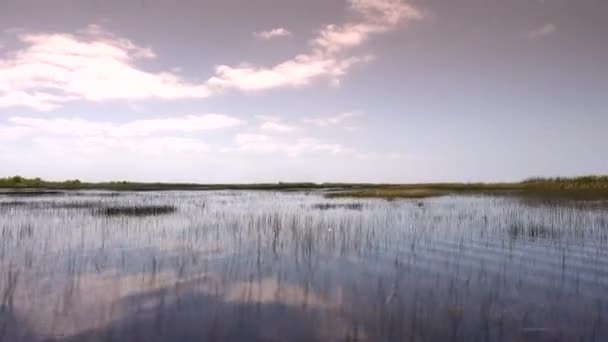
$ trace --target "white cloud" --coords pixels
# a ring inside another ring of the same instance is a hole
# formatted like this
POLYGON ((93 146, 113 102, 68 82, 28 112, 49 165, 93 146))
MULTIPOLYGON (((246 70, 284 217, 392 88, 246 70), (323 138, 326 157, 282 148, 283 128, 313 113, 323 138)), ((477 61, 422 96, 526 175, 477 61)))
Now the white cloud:
POLYGON ((255 115, 255 118, 262 121, 280 122, 282 119, 280 116, 276 115, 255 115))
POLYGON ((192 115, 180 117, 173 117, 158 119, 137 120, 121 124, 112 123, 100 121, 94 121, 76 118, 39 118, 13 116, 7 120, 18 127, 27 128, 39 133, 62 135, 72 135, 86 137, 133 137, 150 135, 155 133, 164 132, 182 132, 186 133, 224 128, 234 127, 243 123, 241 120, 228 116, 220 114, 206 114, 202 115, 192 115))
POLYGON ((218 114, 206 114, 158 119, 137 120, 120 124, 101 121, 86 120, 77 118, 39 118, 14 116, 8 119, 8 123, 13 126, 0 126, 0 141, 9 142, 27 138, 34 144, 45 151, 65 155, 72 152, 77 152, 83 155, 94 155, 98 153, 112 151, 119 153, 124 150, 147 154, 160 154, 168 152, 181 153, 191 153, 206 152, 210 150, 210 146, 196 138, 171 136, 166 134, 198 132, 217 129, 233 127, 242 124, 241 120, 229 116, 218 114))
POLYGON ((529 32, 528 34, 528 38, 533 39, 537 39, 545 37, 551 35, 556 32, 557 28, 554 24, 548 23, 529 32))
MULTIPOLYGON (((0 54, 0 107, 25 106, 39 111, 51 110, 73 100, 85 100, 89 101, 163 99, 204 98, 225 90, 258 91, 282 87, 294 87, 307 85, 318 79, 326 79, 333 86, 340 85, 340 80, 355 64, 372 61, 373 54, 353 52, 352 48, 360 46, 368 40, 371 35, 395 30, 403 22, 422 19, 422 14, 416 9, 401 0, 349 0, 350 9, 362 19, 340 25, 326 25, 310 41, 310 50, 270 67, 244 63, 234 66, 217 64, 212 76, 198 83, 188 82, 175 72, 149 72, 138 66, 138 61, 156 58, 156 53, 150 49, 139 46, 127 39, 113 35, 95 24, 73 34, 19 33, 18 37, 23 47, 15 51, 0 54)), ((287 34, 287 30, 279 28, 267 32, 262 36, 274 37, 287 34)))
POLYGON ((275 28, 270 30, 258 32, 255 32, 254 35, 256 38, 264 40, 269 40, 275 38, 284 37, 288 37, 292 35, 292 33, 288 30, 284 28, 280 27, 279 28, 275 28))
MULTIPOLYGON (((70 160, 83 159, 94 160, 98 162, 102 160, 112 166, 116 161, 128 156, 132 159, 140 155, 151 156, 156 156, 168 158, 167 152, 174 156, 180 154, 190 155, 211 152, 210 146, 196 139, 170 136, 160 137, 118 137, 97 136, 87 137, 45 135, 32 138, 31 145, 27 151, 33 151, 42 158, 63 158, 70 154, 70 160)), ((135 159, 133 165, 138 168, 140 161, 135 159)))
POLYGON ((171 152, 176 153, 209 152, 210 146, 196 139, 177 137, 141 138, 122 138, 112 137, 94 136, 82 139, 80 143, 84 152, 93 153, 111 150, 122 151, 124 149, 140 153, 149 154, 161 154, 171 152))
POLYGON ((266 122, 265 122, 259 127, 262 131, 283 132, 289 132, 294 130, 295 128, 291 126, 270 121, 266 122))
POLYGON ((351 6, 353 9, 361 13, 367 17, 369 21, 395 25, 404 19, 422 19, 423 17, 422 13, 417 9, 410 5, 398 0, 350 0, 351 6))
POLYGON ((257 91, 289 86, 291 87, 307 85, 313 80, 322 76, 335 78, 343 76, 351 66, 368 59, 365 57, 351 57, 340 59, 318 53, 310 55, 303 54, 299 55, 272 68, 259 67, 246 64, 241 65, 237 67, 232 67, 225 65, 216 66, 216 75, 208 80, 207 84, 214 89, 218 90, 227 89, 237 89, 243 91, 257 91))
POLYGON ((172 99, 205 97, 211 94, 204 84, 189 84, 176 75, 168 72, 151 73, 136 67, 136 61, 143 59, 152 59, 156 57, 153 51, 136 45, 127 39, 116 37, 96 26, 91 26, 75 34, 20 34, 18 38, 24 47, 0 58, 0 107, 25 106, 38 110, 50 110, 72 100, 81 99, 92 101, 117 100, 138 100, 150 98, 172 99))
POLYGON ((21 138, 30 134, 31 133, 31 129, 27 127, 15 126, 4 126, 0 125, 0 141, 2 142, 13 141, 21 138))
MULTIPOLYGON (((320 127, 335 126, 340 126, 348 122, 352 119, 362 116, 363 114, 359 112, 348 112, 333 116, 318 117, 306 118, 301 121, 306 123, 315 125, 320 127)), ((351 125, 348 125, 344 128, 350 128, 355 127, 351 125)))
POLYGON ((245 145, 253 143, 261 143, 266 142, 270 140, 270 137, 262 134, 256 134, 242 133, 244 134, 239 134, 237 135, 235 140, 238 145, 245 145))
POLYGON ((291 157, 296 157, 302 154, 307 153, 321 152, 325 153, 336 154, 346 153, 354 155, 358 152, 339 144, 323 143, 316 139, 306 137, 293 140, 278 139, 264 134, 238 134, 235 139, 237 150, 245 152, 260 153, 283 153, 291 157))
POLYGON ((58 107, 62 103, 68 102, 76 99, 78 97, 70 96, 59 96, 39 91, 35 91, 28 92, 20 90, 13 90, 9 89, 5 92, 2 91, 0 86, 0 108, 3 108, 15 106, 26 106, 36 110, 43 111, 51 110, 58 107))
POLYGON ((335 53, 340 51, 340 50, 360 45, 368 39, 370 33, 379 32, 383 31, 386 27, 364 24, 358 24, 336 25, 327 25, 324 29, 320 31, 319 36, 312 41, 312 45, 329 53, 335 53))
POLYGON ((340 77, 346 74, 355 64, 372 60, 373 56, 369 54, 362 55, 348 54, 346 50, 360 45, 367 41, 371 34, 385 32, 396 29, 401 22, 422 19, 422 14, 416 9, 400 0, 350 0, 350 8, 363 17, 362 22, 350 23, 339 25, 327 25, 310 42, 312 51, 300 54, 290 59, 271 67, 257 66, 245 63, 234 67, 226 65, 216 66, 215 75, 208 80, 207 84, 215 90, 230 89, 237 89, 243 91, 256 91, 288 86, 300 86, 310 84, 313 80, 324 77, 329 79, 332 85, 338 85, 340 77))
POLYGON ((138 133, 136 135, 145 135, 160 131, 168 131, 191 132, 217 129, 234 127, 243 123, 243 120, 220 114, 207 114, 203 115, 192 115, 181 117, 154 119, 140 120, 119 126, 120 130, 124 131, 128 134, 138 133))
POLYGON ((372 33, 382 33, 395 29, 400 22, 410 20, 419 20, 423 18, 421 12, 413 7, 399 0, 350 0, 351 8, 362 15, 366 19, 362 22, 356 23, 349 23, 342 25, 328 25, 320 31, 318 37, 312 40, 311 44, 315 47, 330 53, 335 53, 345 49, 360 45, 366 41, 372 33))

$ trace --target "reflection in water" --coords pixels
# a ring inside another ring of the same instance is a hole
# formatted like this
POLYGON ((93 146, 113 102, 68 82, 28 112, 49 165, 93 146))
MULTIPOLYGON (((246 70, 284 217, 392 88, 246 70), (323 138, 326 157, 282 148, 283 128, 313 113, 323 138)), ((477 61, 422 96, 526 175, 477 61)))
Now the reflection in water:
POLYGON ((424 202, 326 199, 317 194, 253 192, 148 192, 109 196, 105 193, 80 192, 61 196, 0 197, 0 341, 420 341, 560 341, 608 339, 608 297, 608 213, 598 201, 588 208, 583 204, 544 205, 514 198, 482 197, 452 197, 429 199, 424 202), (100 208, 130 208, 127 214, 100 215, 100 208), (175 208, 166 212, 138 215, 151 208, 175 208))

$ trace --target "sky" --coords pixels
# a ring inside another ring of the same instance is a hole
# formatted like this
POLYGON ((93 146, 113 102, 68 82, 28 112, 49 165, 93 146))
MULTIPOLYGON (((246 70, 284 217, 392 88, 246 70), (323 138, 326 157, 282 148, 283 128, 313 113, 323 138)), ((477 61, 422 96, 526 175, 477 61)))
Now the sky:
POLYGON ((535 176, 568 176, 608 173, 608 0, 265 0, 90 0, 0 0, 0 176, 21 175, 55 180, 78 179, 90 181, 120 180, 219 183, 314 181, 367 182, 512 181, 535 176))

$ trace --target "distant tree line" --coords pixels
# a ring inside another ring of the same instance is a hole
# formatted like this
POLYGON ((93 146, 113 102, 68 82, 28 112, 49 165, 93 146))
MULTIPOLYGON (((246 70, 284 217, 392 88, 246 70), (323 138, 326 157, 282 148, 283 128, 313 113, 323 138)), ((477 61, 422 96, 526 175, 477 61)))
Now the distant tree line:
POLYGON ((594 176, 545 178, 541 177, 531 178, 521 182, 509 183, 440 183, 418 184, 374 184, 324 183, 320 184, 307 182, 295 183, 287 183, 283 182, 273 183, 239 184, 205 184, 183 183, 144 183, 124 181, 115 181, 96 183, 82 182, 78 179, 62 181, 47 181, 40 178, 28 178, 17 175, 10 177, 0 178, 0 188, 44 188, 67 189, 100 189, 133 190, 212 190, 240 189, 247 190, 273 190, 340 189, 377 189, 392 190, 399 189, 403 190, 426 189, 449 191, 461 191, 516 190, 554 189, 577 190, 608 190, 608 176, 594 176))
POLYGON ((74 186, 82 184, 80 180, 76 179, 72 180, 68 180, 60 182, 51 182, 43 180, 37 177, 35 178, 28 178, 17 175, 12 177, 0 178, 0 187, 43 187, 50 184, 62 184, 67 186, 72 185, 74 186))

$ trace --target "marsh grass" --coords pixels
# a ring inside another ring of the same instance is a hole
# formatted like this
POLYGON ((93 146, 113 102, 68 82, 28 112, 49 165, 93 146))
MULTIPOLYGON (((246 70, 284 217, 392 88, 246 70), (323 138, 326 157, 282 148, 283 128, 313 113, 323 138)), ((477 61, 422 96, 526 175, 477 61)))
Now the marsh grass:
POLYGON ((52 196, 57 196, 64 195, 64 192, 60 191, 56 191, 46 190, 42 191, 22 190, 19 190, 15 191, 0 191, 0 196, 13 197, 29 197, 52 196))
POLYGON ((328 198, 373 198, 396 199, 419 199, 442 196, 446 194, 445 192, 428 189, 388 188, 381 188, 379 189, 368 189, 352 191, 344 191, 327 193, 325 196, 328 198))
POLYGON ((359 211, 363 209, 365 204, 361 203, 320 203, 318 204, 311 205, 313 209, 324 210, 334 210, 338 209, 355 210, 359 211))
POLYGON ((42 201, 5 201, 0 203, 0 208, 18 208, 37 209, 41 210, 56 209, 73 209, 77 210, 82 209, 100 209, 104 208, 104 203, 95 201, 84 201, 64 202, 42 201))
POLYGON ((27 206, 30 202, 20 201, 9 201, 7 202, 0 202, 0 208, 10 208, 27 206))
POLYGON ((584 176, 580 177, 574 177, 570 178, 566 177, 546 178, 538 177, 525 180, 525 181, 521 183, 528 187, 547 188, 572 189, 601 189, 608 190, 608 176, 584 176))
POLYGON ((48 207, 58 209, 90 209, 103 208, 103 202, 85 201, 81 202, 74 202, 58 203, 54 203, 52 202, 47 204, 48 207))
POLYGON ((95 209, 94 213, 97 215, 110 217, 119 216, 156 216, 169 214, 174 213, 177 209, 177 207, 169 205, 153 205, 151 206, 142 206, 120 207, 110 207, 95 209))
POLYGON ((512 223, 507 230, 508 233, 511 238, 516 240, 523 237, 527 237, 533 239, 546 239, 553 240, 561 238, 563 235, 560 231, 540 224, 531 224, 527 226, 520 223, 512 223))

